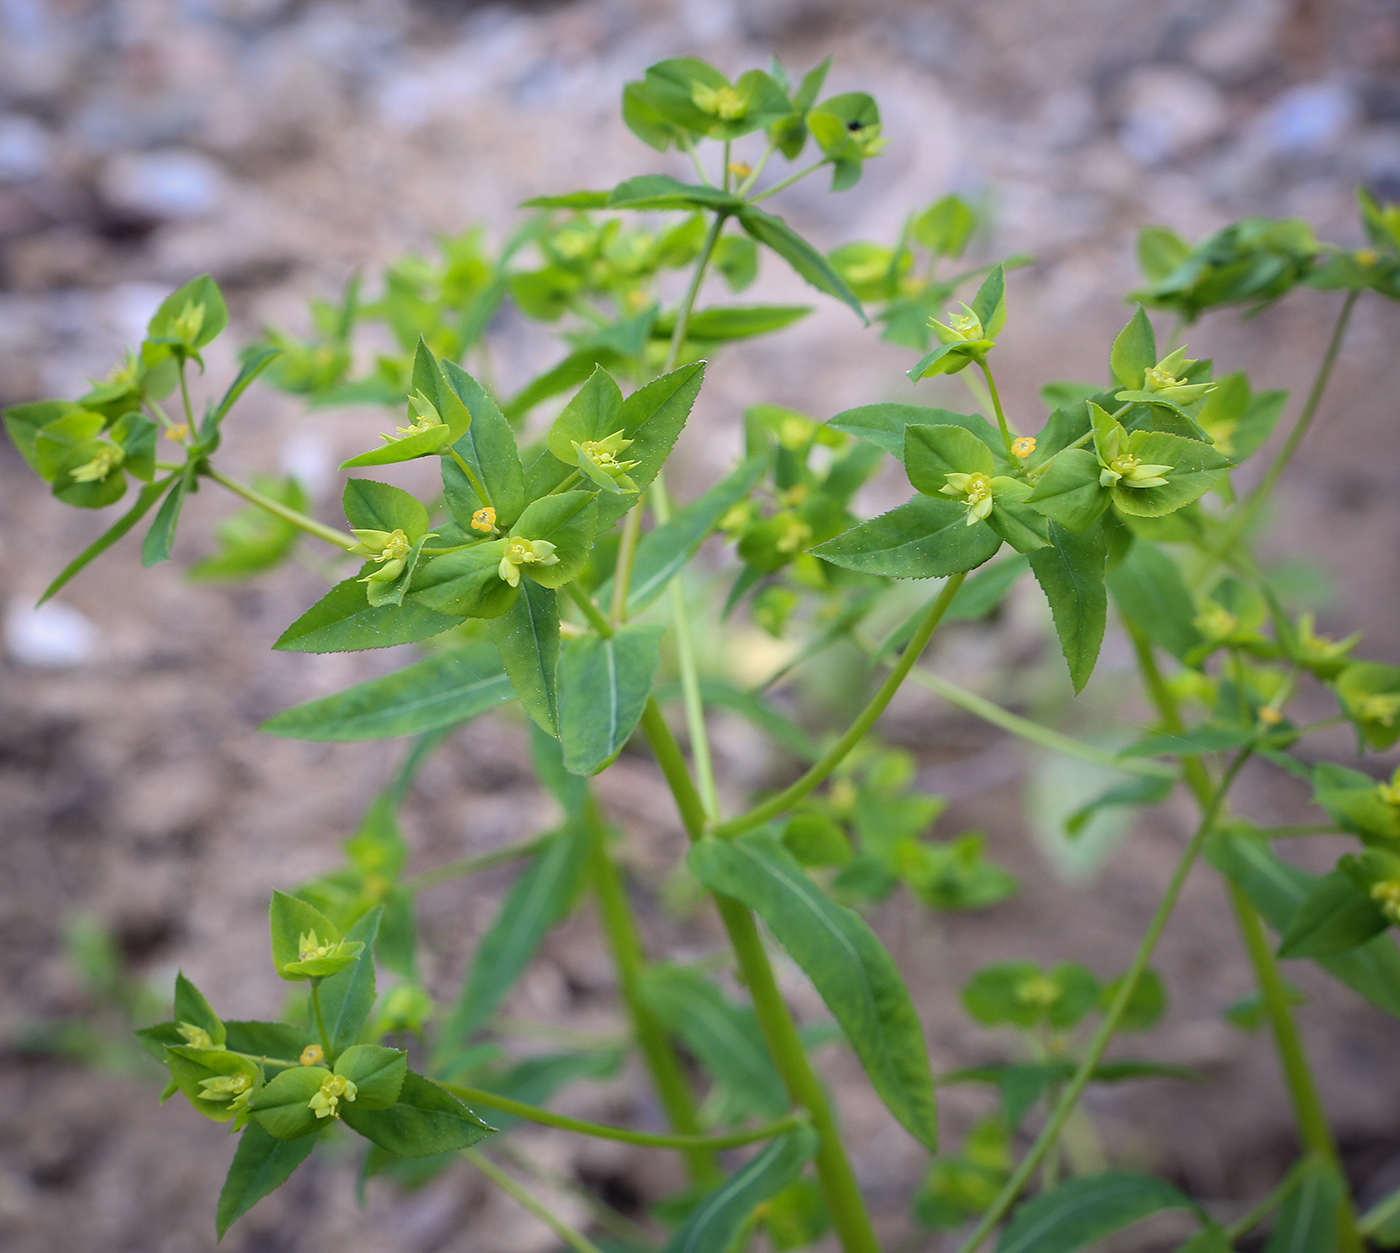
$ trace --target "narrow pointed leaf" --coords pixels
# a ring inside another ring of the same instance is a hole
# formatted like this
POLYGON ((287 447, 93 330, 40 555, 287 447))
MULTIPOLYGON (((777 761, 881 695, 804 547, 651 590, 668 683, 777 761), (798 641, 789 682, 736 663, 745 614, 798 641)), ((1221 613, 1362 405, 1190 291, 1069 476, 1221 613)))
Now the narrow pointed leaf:
POLYGON ((569 641, 562 651, 558 669, 560 735, 566 768, 573 774, 591 775, 614 757, 632 735, 651 691, 664 627, 628 624, 606 639, 590 634, 569 641))
POLYGON ((274 645, 278 650, 323 653, 364 650, 420 641, 441 633, 458 624, 461 619, 436 612, 410 601, 402 605, 370 606, 364 585, 352 576, 337 585, 284 631, 274 645))
POLYGON ((553 736, 558 736, 557 669, 560 649, 559 618, 555 591, 523 577, 518 595, 508 611, 490 622, 490 636, 498 650, 506 673, 525 710, 541 729, 553 736))
POLYGON ((996 1253, 1075 1253, 1120 1230, 1164 1210, 1196 1207, 1179 1189, 1164 1180, 1152 1176, 1123 1172, 1111 1172, 1072 1180, 1019 1206, 1002 1232, 996 1253))
POLYGON ((409 1070, 405 1077, 396 1103, 387 1110, 360 1109, 353 1103, 342 1105, 342 1119, 348 1126, 380 1147, 400 1157, 417 1158, 458 1151, 474 1144, 494 1132, 495 1128, 484 1122, 465 1105, 438 1085, 409 1070))
POLYGON ((840 300, 853 310, 863 322, 867 321, 859 300, 846 282, 823 255, 782 220, 751 205, 747 205, 737 211, 740 224, 756 241, 774 251, 787 262, 798 275, 814 287, 840 300))
POLYGON ((863 573, 893 578, 925 578, 945 576, 975 568, 991 558, 1002 544, 1001 537, 982 522, 967 526, 968 513, 964 505, 950 499, 919 496, 893 510, 856 526, 811 550, 814 555, 841 567, 863 573))
POLYGON ((1107 596, 1104 581, 1106 549, 1101 529, 1097 527, 1079 536, 1051 521, 1049 528, 1050 545, 1029 554, 1030 565, 1050 605, 1054 622, 1075 691, 1081 691, 1092 673, 1099 653, 1106 624, 1107 596))
POLYGON ((220 1241, 235 1221, 286 1181, 313 1150, 318 1137, 308 1136, 288 1141, 276 1139, 255 1121, 249 1124, 242 1133, 218 1200, 216 1215, 217 1234, 220 1241))
POLYGON ((67 565, 45 590, 38 603, 42 604, 56 593, 89 563, 132 530, 170 485, 172 479, 168 477, 144 486, 139 493, 131 509, 67 565))

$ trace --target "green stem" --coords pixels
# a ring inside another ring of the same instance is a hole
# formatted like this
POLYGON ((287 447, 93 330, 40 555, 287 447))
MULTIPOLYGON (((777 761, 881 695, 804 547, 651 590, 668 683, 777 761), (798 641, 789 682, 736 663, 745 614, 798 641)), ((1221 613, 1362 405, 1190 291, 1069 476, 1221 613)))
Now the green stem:
POLYGON ((1211 799, 1199 825, 1182 856, 1133 959, 1078 1066, 1037 1139, 970 1236, 959 1249, 959 1253, 974 1253, 1002 1220, 1053 1145, 1101 1061, 1143 975, 1190 872, 1212 830, 1228 790, 1253 749, 1246 747, 1235 757, 1211 799))
POLYGON ((754 166, 751 172, 736 189, 736 195, 745 196, 756 182, 771 158, 777 150, 777 146, 770 141, 764 152, 754 166))
POLYGON ((475 493, 484 506, 494 508, 494 503, 486 488, 470 465, 450 444, 446 450, 464 474, 475 493))
MULTIPOLYGON (((719 799, 700 683, 698 662, 681 572, 670 581, 671 623, 675 636, 685 714, 696 781, 710 821, 717 821, 719 813, 719 799)), ((671 513, 669 499, 662 474, 658 472, 651 489, 656 520, 659 525, 668 521, 671 513)))
MULTIPOLYGON (((717 1150, 744 1146, 780 1136, 804 1124, 805 1117, 793 1115, 758 1128, 715 1136, 699 1134, 656 1134, 575 1119, 483 1090, 459 1084, 443 1082, 439 1085, 468 1104, 497 1110, 534 1123, 595 1138, 647 1147, 686 1150, 698 1149, 717 1150)), ((720 1178, 717 1169, 712 1177, 720 1178)))
POLYGON ((717 211, 708 230, 696 261, 689 285, 679 308, 666 359, 661 374, 666 374, 674 369, 688 333, 688 328, 694 305, 718 240, 728 215, 723 211, 717 211))
POLYGON ((186 375, 186 359, 181 355, 178 364, 178 377, 187 434, 193 434, 195 430, 195 423, 186 375))
POLYGON ((768 821, 790 808, 825 780, 863 738, 884 711, 920 656, 966 576, 960 573, 951 577, 933 603, 901 656, 864 710, 859 714, 848 729, 801 778, 780 793, 747 812, 715 827, 715 834, 722 837, 731 837, 768 821))
POLYGON ((688 1170, 696 1183, 714 1183, 722 1176, 710 1146, 697 1143, 703 1139, 697 1109, 683 1065, 665 1029, 646 1004, 640 992, 645 956, 639 929, 616 864, 608 849, 606 828, 595 796, 590 793, 584 813, 588 827, 590 868, 603 930, 612 952, 622 999, 630 1016, 635 1038, 671 1125, 683 1134, 688 1170))
POLYGON ((749 203, 756 204, 776 194, 804 178, 829 163, 830 158, 823 158, 799 171, 762 192, 750 198, 749 203))
POLYGON ((1359 1221, 1359 1230, 1369 1237, 1400 1215, 1400 1189, 1397 1189, 1366 1213, 1359 1221))
POLYGON ((1248 529, 1287 468, 1309 430, 1338 358, 1353 310, 1360 292, 1353 291, 1348 294, 1340 311, 1330 339, 1302 410, 1282 447, 1260 482, 1234 516, 1226 523, 1221 541, 1211 555, 1218 561, 1231 550, 1248 529))
POLYGON ((406 879, 401 886, 411 892, 415 892, 530 856, 535 852, 551 837, 547 836, 522 842, 471 857, 458 859, 406 879))
POLYGON ((1014 465, 1019 463, 1012 449, 1013 438, 998 392, 993 373, 985 360, 979 360, 978 365, 986 381, 989 393, 1008 456, 1014 465))
POLYGON ((598 635, 604 639, 610 638, 615 634, 613 625, 597 606, 590 596, 579 587, 575 581, 564 585, 564 590, 580 609, 598 635))
POLYGON ((320 523, 304 514, 287 506, 224 474, 205 461, 199 472, 252 504, 261 508, 300 529, 337 547, 348 550, 357 544, 355 537, 320 523))
POLYGON ((1114 753, 1072 738, 1015 714, 984 698, 966 690, 927 670, 914 670, 910 676, 910 680, 976 717, 1044 748, 1129 774, 1170 779, 1177 777, 1177 771, 1171 766, 1152 760, 1119 757, 1114 753))
POLYGON ((610 610, 612 622, 620 626, 627 618, 627 603, 638 544, 640 539, 643 504, 647 492, 643 492, 625 518, 620 538, 615 568, 610 610))
MULTIPOLYGON (((1228 888, 1243 941, 1250 957, 1274 1038, 1301 1141, 1307 1151, 1328 1161, 1342 1174, 1340 1153, 1323 1107, 1294 1016, 1288 992, 1258 912, 1244 892, 1232 881, 1228 888)), ((1351 1198, 1345 1194, 1338 1211, 1338 1253, 1361 1253, 1363 1247, 1351 1198)))
POLYGON ((319 993, 320 978, 311 978, 310 983, 310 999, 315 1022, 325 1061, 328 1067, 333 1065, 335 1058, 331 1045, 330 1039, 325 1026, 319 993))
POLYGON ((713 186, 712 181, 700 161, 698 153, 689 135, 681 131, 678 136, 679 145, 687 152, 702 183, 707 186, 713 186))
MULTIPOLYGON (((823 1195, 845 1253, 879 1253, 880 1247, 823 1086, 812 1069, 791 1014, 783 1000, 751 913, 735 900, 716 895, 716 902, 775 1064, 794 1103, 806 1109, 821 1140, 815 1161, 823 1195)), ((687 769, 678 745, 654 698, 649 700, 640 724, 668 783, 691 841, 699 840, 705 831, 705 808, 687 769)))
POLYGON ((723 144, 722 159, 723 167, 721 185, 723 190, 727 192, 731 189, 731 177, 730 168, 732 141, 726 139, 723 144))
POLYGON ((1281 1182, 1243 1216, 1226 1229, 1227 1242, 1232 1248, 1234 1243, 1256 1227, 1281 1206, 1299 1182, 1303 1172, 1311 1163, 1311 1157, 1304 1157, 1293 1166, 1281 1182))
POLYGON ((601 1253, 598 1247, 585 1236, 564 1221, 476 1148, 461 1149, 462 1156, 522 1207, 541 1221, 578 1253, 601 1253))

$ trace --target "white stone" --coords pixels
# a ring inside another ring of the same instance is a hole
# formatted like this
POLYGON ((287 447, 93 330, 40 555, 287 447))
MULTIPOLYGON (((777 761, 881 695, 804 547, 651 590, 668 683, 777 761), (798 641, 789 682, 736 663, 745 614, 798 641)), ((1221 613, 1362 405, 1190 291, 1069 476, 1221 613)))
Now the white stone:
POLYGON ((0 116, 0 183, 21 183, 35 179, 48 170, 52 154, 52 142, 49 133, 40 123, 29 117, 18 114, 0 116))
POLYGON ((1289 89, 1275 98, 1261 118, 1261 128, 1266 144, 1275 152, 1282 154, 1324 153, 1333 148, 1357 122, 1360 110, 1354 93, 1342 83, 1328 81, 1318 81, 1289 89))
POLYGON ((227 191, 227 180, 221 169, 207 157, 188 149, 166 149, 147 152, 117 154, 106 163, 99 176, 99 189, 108 203, 127 212, 164 221, 192 220, 206 216, 219 206, 227 191))
POLYGON ((79 611, 58 601, 50 601, 38 606, 14 598, 7 608, 4 637, 6 649, 15 662, 35 668, 62 669, 78 666, 92 659, 97 649, 98 631, 94 623, 79 611))

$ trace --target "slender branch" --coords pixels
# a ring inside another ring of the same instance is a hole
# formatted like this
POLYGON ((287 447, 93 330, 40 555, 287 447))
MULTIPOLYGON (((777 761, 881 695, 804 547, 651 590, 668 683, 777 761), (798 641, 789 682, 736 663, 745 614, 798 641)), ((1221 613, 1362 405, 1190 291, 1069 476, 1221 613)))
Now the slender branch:
POLYGON ((777 145, 770 141, 763 154, 755 164, 751 172, 736 189, 736 194, 745 197, 761 174, 771 158, 777 150, 777 145))
POLYGON ((917 669, 910 674, 910 680, 976 717, 1044 748, 1129 774, 1168 779, 1175 779, 1179 773, 1172 766, 1149 759, 1120 758, 1112 752, 1070 737, 1020 716, 927 670, 917 669))
POLYGON ((986 381, 989 395, 1003 439, 1007 454, 1013 465, 1020 464, 1012 449, 1013 437, 999 395, 993 374, 986 360, 979 360, 978 365, 986 381))
POLYGON ((960 573, 951 577, 933 603, 901 656, 864 710, 859 714, 848 729, 801 778, 778 794, 747 812, 715 827, 715 835, 729 837, 758 826, 790 808, 825 780, 863 738, 884 711, 920 656, 966 576, 960 573))
MULTIPOLYGON (((824 1087, 812 1069, 796 1027, 776 983, 771 966, 750 912, 734 899, 716 895, 716 902, 775 1064, 793 1102, 808 1111, 820 1141, 815 1161, 823 1195, 845 1253, 880 1253, 880 1247, 824 1087)), ((687 769, 683 756, 654 698, 650 698, 640 724, 669 785, 690 839, 695 842, 704 834, 706 819, 704 806, 687 769)))
POLYGON ((974 1253, 1003 1219, 1056 1140, 1105 1053, 1143 975, 1190 872, 1210 834, 1232 782, 1253 751, 1247 746, 1236 755, 1209 803, 1199 825, 1182 856, 1133 959, 1101 1023, 1035 1143, 969 1237, 960 1248, 958 1253, 974 1253))
POLYGON ((679 145, 687 152, 698 175, 704 185, 713 187, 713 183, 700 161, 698 153, 688 134, 682 131, 678 136, 679 145))
POLYGON ((750 204, 756 204, 776 194, 804 178, 829 163, 830 158, 824 158, 806 167, 762 192, 750 197, 750 204))
POLYGON ((611 638, 615 633, 613 625, 597 606, 591 597, 574 582, 570 582, 564 585, 564 590, 580 609, 593 628, 602 639, 611 638))
POLYGON ((320 523, 304 514, 285 505, 222 473, 206 461, 201 467, 200 473, 252 504, 261 508, 300 529, 337 547, 348 550, 356 545, 356 539, 350 535, 320 523))
POLYGON ((775 1138, 804 1124, 806 1120, 802 1115, 792 1115, 758 1128, 721 1135, 651 1133, 571 1118, 481 1089, 442 1081, 439 1085, 468 1104, 497 1110, 531 1122, 595 1138, 650 1147, 685 1150, 700 1148, 717 1150, 738 1147, 775 1138))
POLYGON ((470 857, 458 859, 406 879, 402 885, 405 889, 414 892, 528 857, 538 850, 550 837, 546 836, 510 845, 470 857))
POLYGON ((310 999, 316 1025, 325 1061, 328 1066, 334 1063, 335 1058, 323 1016, 319 993, 320 978, 311 978, 310 983, 310 999))
POLYGON ((689 324, 693 309, 720 234, 728 215, 722 210, 716 212, 706 235, 692 273, 691 279, 678 311, 664 366, 661 373, 665 374, 674 369, 687 336, 689 324))
POLYGON ((195 423, 186 374, 186 366, 187 362, 185 356, 180 356, 178 362, 178 378, 187 434, 195 432, 195 423))
MULTIPOLYGON (((621 996, 631 1018, 633 1033, 672 1126, 685 1137, 701 1139, 701 1123, 685 1069, 664 1027, 644 1000, 640 987, 646 958, 641 937, 618 867, 607 846, 607 829, 595 795, 590 791, 586 801, 584 815, 588 830, 590 867, 602 927, 613 955, 621 996)), ((711 1147, 695 1145, 685 1149, 689 1173, 696 1183, 714 1183, 721 1175, 711 1147)))
POLYGON ((462 1156, 528 1212, 540 1220, 578 1253, 601 1253, 598 1246, 559 1217, 476 1148, 461 1149, 462 1156))
POLYGON ((643 508, 647 493, 643 492, 627 515, 623 524, 615 566, 610 611, 612 622, 620 626, 627 617, 627 603, 638 544, 640 539, 643 508))
POLYGON ((446 448, 448 453, 463 472, 473 490, 482 504, 489 507, 493 506, 494 502, 484 484, 467 461, 458 453, 455 448, 450 445, 446 448))
POLYGON ((1298 1184, 1304 1172, 1314 1159, 1309 1155, 1302 1158, 1291 1168, 1282 1181, 1259 1202, 1226 1229, 1227 1242, 1230 1246, 1257 1226, 1272 1213, 1279 1208, 1298 1184))

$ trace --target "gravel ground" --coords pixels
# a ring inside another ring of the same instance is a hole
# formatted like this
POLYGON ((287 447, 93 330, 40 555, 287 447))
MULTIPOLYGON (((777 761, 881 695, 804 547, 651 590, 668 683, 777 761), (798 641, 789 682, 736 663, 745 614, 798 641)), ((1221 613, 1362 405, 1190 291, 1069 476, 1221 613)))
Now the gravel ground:
MULTIPOLYGON (((615 116, 619 83, 659 57, 690 51, 737 70, 777 52, 797 67, 835 51, 832 88, 874 90, 892 143, 858 188, 837 198, 804 183, 774 203, 821 243, 894 236, 908 210, 952 188, 986 199, 995 219, 985 254, 1030 251, 1038 261, 1013 279, 1003 389, 1017 413, 1038 413, 1035 386, 1049 377, 1097 377, 1131 281, 1133 229, 1156 220, 1194 237, 1247 212, 1307 215, 1325 238, 1354 243, 1353 184, 1400 196, 1400 6, 1381 0, 1056 0, 838 5, 821 0, 598 0, 514 7, 399 0, 0 1, 0 405, 81 388, 139 329, 166 288, 208 268, 225 285, 241 339, 269 320, 299 328, 304 298, 477 219, 500 237, 521 198, 677 166, 638 144, 615 116)), ((317 593, 317 575, 294 565, 246 588, 193 588, 181 579, 228 503, 201 492, 170 565, 145 573, 125 546, 65 590, 56 613, 37 620, 28 609, 58 564, 102 525, 50 501, 6 444, 0 451, 0 591, 7 616, 0 676, 0 809, 8 871, 0 885, 0 1040, 19 1041, 37 1021, 77 1015, 117 1040, 118 1026, 85 989, 61 936, 75 918, 93 919, 115 936, 129 977, 166 990, 177 965, 244 1016, 272 1016, 280 999, 263 938, 268 891, 324 870, 394 761, 382 745, 317 746, 259 736, 256 725, 286 704, 336 690, 401 659, 270 653, 273 638, 317 593)), ((984 961, 1032 956, 1084 960, 1106 976, 1122 965, 1180 848, 1190 812, 1170 805, 1076 860, 1046 841, 1044 809, 1076 781, 984 728, 908 692, 884 724, 887 738, 919 754, 922 784, 952 801, 939 833, 976 826, 1025 887, 1017 899, 979 914, 936 917, 897 899, 872 919, 910 976, 938 1069, 999 1056, 1007 1043, 966 1023, 955 990, 984 961)), ((155 1103, 155 1070, 120 1058, 89 1067, 10 1046, 0 1051, 0 1243, 18 1253, 181 1252, 213 1248, 212 1211, 229 1151, 216 1127, 155 1103)), ((1175 1013, 1130 1051, 1203 1069, 1207 1085, 1154 1082, 1094 1094, 1087 1105, 1117 1159, 1166 1171, 1204 1199, 1239 1202, 1263 1193, 1292 1152, 1289 1118, 1268 1043, 1225 1027, 1219 1011, 1250 987, 1216 879, 1194 876, 1160 954, 1175 1013)), ((1309 454, 1291 474, 1265 543, 1335 604, 1323 625, 1365 631, 1367 655, 1400 661, 1400 497, 1393 489, 1395 311, 1363 301, 1309 454)), ((232 1250, 544 1253, 553 1239, 463 1168, 408 1196, 371 1185, 363 1213, 352 1206, 353 1160, 322 1155, 229 1235, 232 1250)), ((823 417, 855 403, 907 396, 906 353, 878 343, 839 309, 825 309, 772 344, 735 349, 715 365, 684 448, 682 492, 713 482, 737 448, 737 413, 759 395, 823 417)), ((1288 972, 1313 997, 1300 1016, 1354 1175, 1368 1197, 1400 1182, 1400 1045, 1390 1021, 1303 967, 1288 972)), ((527 775, 522 727, 505 716, 466 729, 427 768, 405 814, 416 869, 528 836, 551 817, 527 775)), ((653 949, 695 956, 719 942, 706 913, 673 918, 659 902, 682 837, 645 755, 626 755, 602 781, 653 949)), ((368 410, 300 417, 288 399, 257 391, 227 435, 233 470, 295 468, 332 513, 331 467, 379 427, 368 410)), ((1064 708, 1064 684, 1034 600, 1018 599, 995 630, 954 631, 933 651, 934 666, 1050 717, 1064 708)), ((1217 315, 1193 330, 1192 348, 1269 386, 1304 387, 1337 299, 1307 292, 1247 324, 1217 315)), ((892 1246, 909 1235, 904 1203, 926 1160, 871 1096, 850 1056, 823 1055, 882 1229, 892 1246)), ((612 976, 588 909, 558 932, 510 1005, 519 1017, 613 1030, 612 976)), ((540 1163, 618 1198, 651 1199, 680 1184, 673 1161, 527 1131, 517 1142, 540 1163)), ((428 981, 446 996, 511 877, 503 870, 423 897, 428 981)), ((1121 735, 1129 656, 1113 639, 1078 716, 1087 734, 1121 735)), ((559 1108, 603 1119, 658 1120, 635 1074, 568 1091, 559 1108)), ((723 716, 714 732, 733 800, 780 765, 723 716)), ((1302 808, 1296 788, 1263 771, 1242 780, 1241 810, 1280 822, 1302 808)), ((522 379, 551 352, 529 327, 501 327, 504 383, 522 379)), ((957 1089, 945 1101, 951 1143, 981 1105, 957 1089)), ((792 970, 782 972, 804 1016, 820 1008, 792 970)), ((727 663, 757 665, 759 640, 741 639, 727 663)), ((802 289, 771 273, 761 294, 801 298, 802 289)), ((230 373, 231 350, 210 360, 216 380, 230 373)))

